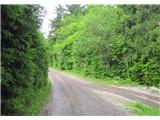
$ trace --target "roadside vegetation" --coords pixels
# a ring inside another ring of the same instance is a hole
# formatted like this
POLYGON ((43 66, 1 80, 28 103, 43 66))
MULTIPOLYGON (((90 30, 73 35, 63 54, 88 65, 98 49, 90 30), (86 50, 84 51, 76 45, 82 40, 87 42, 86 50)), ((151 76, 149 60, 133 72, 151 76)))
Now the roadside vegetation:
POLYGON ((160 31, 160 25, 159 21, 160 15, 160 9, 159 5, 94 5, 89 5, 85 6, 79 5, 67 5, 66 7, 58 5, 57 10, 57 17, 53 19, 51 24, 52 30, 49 36, 49 40, 52 47, 51 59, 53 67, 63 70, 75 71, 86 76, 94 78, 99 80, 95 80, 103 83, 107 82, 108 78, 118 78, 118 83, 122 84, 129 83, 133 83, 129 81, 132 81, 140 85, 160 87, 160 31), (129 82, 124 82, 126 80, 129 82))
POLYGON ((135 103, 127 103, 126 106, 128 110, 129 110, 134 114, 140 116, 160 116, 160 110, 158 109, 147 106, 142 103, 137 102, 135 103))
POLYGON ((134 87, 132 86, 137 87, 142 87, 142 85, 137 84, 139 83, 134 82, 129 79, 130 80, 121 79, 123 78, 117 77, 112 78, 110 77, 100 78, 96 78, 92 76, 86 76, 83 74, 79 72, 71 70, 63 70, 63 71, 60 69, 54 68, 53 66, 53 69, 58 71, 64 73, 76 76, 77 77, 82 79, 80 80, 85 80, 99 85, 104 86, 108 86, 112 85, 119 86, 125 86, 134 87))
POLYGON ((48 98, 49 92, 50 94, 51 85, 48 79, 49 54, 48 46, 48 42, 39 31, 41 24, 42 20, 43 10, 39 5, 1 5, 1 20, 2 28, 1 30, 2 34, 1 45, 2 43, 1 50, 1 78, 2 76, 1 85, 1 115, 38 115, 48 98))

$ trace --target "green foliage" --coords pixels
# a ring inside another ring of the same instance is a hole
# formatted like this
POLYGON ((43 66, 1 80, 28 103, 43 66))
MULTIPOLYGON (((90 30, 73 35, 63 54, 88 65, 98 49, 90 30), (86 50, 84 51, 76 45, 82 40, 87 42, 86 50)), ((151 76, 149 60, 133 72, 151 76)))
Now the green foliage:
POLYGON ((86 7, 85 14, 75 14, 76 10, 70 14, 66 16, 61 21, 61 26, 56 32, 56 37, 54 38, 56 41, 53 45, 52 43, 53 49, 52 53, 53 55, 53 66, 57 67, 63 70, 74 70, 82 73, 87 76, 91 76, 97 78, 116 77, 120 77, 123 79, 129 79, 140 84, 159 87, 160 79, 160 26, 159 22, 160 16, 160 10, 158 5, 124 5, 120 6, 102 5, 91 5, 86 7))
POLYGON ((160 69, 160 68, 153 60, 146 63, 147 64, 139 63, 134 63, 136 64, 132 67, 131 68, 130 70, 132 74, 131 73, 131 78, 135 80, 137 82, 141 84, 145 84, 149 86, 150 85, 155 86, 153 85, 159 86, 160 84, 159 78, 160 72, 159 73, 160 69))
POLYGON ((34 113, 32 107, 36 106, 34 102, 39 102, 37 101, 33 102, 33 100, 38 100, 34 96, 39 95, 40 91, 46 89, 48 82, 47 80, 48 76, 48 66, 49 60, 48 62, 49 55, 48 50, 48 44, 47 42, 39 31, 41 23, 42 8, 37 5, 1 5, 2 11, 1 10, 2 25, 2 59, 1 70, 2 72, 1 91, 2 104, 1 102, 2 109, 1 112, 5 115, 22 115, 26 113, 26 115, 31 115, 31 112, 27 111, 29 108, 34 113))
POLYGON ((55 56, 55 62, 53 64, 58 67, 62 69, 71 69, 72 67, 72 66, 71 49, 73 41, 74 36, 71 36, 76 32, 77 28, 77 24, 78 24, 77 22, 79 21, 80 17, 75 17, 74 15, 72 16, 68 16, 63 20, 61 24, 64 26, 60 28, 57 32, 57 40, 55 46, 54 44, 53 52, 55 56))
POLYGON ((26 116, 31 115, 38 115, 42 112, 43 108, 48 101, 49 96, 51 91, 51 84, 49 80, 48 83, 44 86, 42 88, 33 90, 34 89, 29 88, 27 89, 23 89, 22 87, 21 92, 22 95, 15 98, 8 99, 7 101, 5 100, 6 103, 5 106, 6 107, 5 110, 8 110, 5 114, 3 110, 2 113, 2 115, 28 115, 26 116))

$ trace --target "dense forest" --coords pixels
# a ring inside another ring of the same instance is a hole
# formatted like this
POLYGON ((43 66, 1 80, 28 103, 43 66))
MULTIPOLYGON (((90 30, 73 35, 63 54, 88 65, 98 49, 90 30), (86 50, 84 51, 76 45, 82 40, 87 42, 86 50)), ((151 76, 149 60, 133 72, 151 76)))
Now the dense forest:
POLYGON ((48 69, 49 65, 57 69, 81 72, 85 76, 91 76, 95 78, 104 79, 108 77, 113 78, 118 77, 125 80, 129 80, 142 85, 160 87, 160 9, 159 5, 75 5, 64 5, 66 6, 58 5, 56 8, 56 12, 57 16, 51 21, 51 30, 47 40, 40 31, 40 30, 45 12, 42 6, 36 5, 1 5, 1 12, 1 74, 2 78, 1 83, 1 115, 38 115, 47 101, 51 88, 51 84, 48 78, 48 69))
POLYGON ((1 86, 1 115, 38 115, 41 110, 49 93, 51 85, 48 79, 49 52, 48 47, 48 43, 45 39, 42 34, 39 30, 42 22, 43 12, 43 8, 38 5, 1 5, 1 19, 2 27, 1 31, 2 36, 1 43, 2 47, 1 48, 1 73, 2 77, 1 86))
POLYGON ((52 47, 52 54, 50 59, 54 67, 63 70, 73 70, 82 73, 86 76, 91 76, 97 78, 104 78, 109 76, 110 78, 119 77, 123 79, 130 80, 142 85, 153 86, 160 87, 160 20, 160 7, 157 5, 89 5, 85 6, 79 5, 72 5, 62 6, 60 5, 56 8, 57 12, 57 16, 54 20, 53 18, 51 26, 52 29, 49 36, 49 40, 52 47))

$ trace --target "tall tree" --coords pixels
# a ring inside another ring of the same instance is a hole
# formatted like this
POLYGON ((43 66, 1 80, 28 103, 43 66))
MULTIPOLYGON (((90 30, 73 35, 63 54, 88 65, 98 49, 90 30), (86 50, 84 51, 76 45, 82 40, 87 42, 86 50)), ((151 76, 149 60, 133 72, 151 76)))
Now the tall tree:
POLYGON ((63 19, 66 14, 66 10, 62 5, 58 5, 55 9, 56 13, 56 17, 52 20, 51 19, 51 23, 50 27, 51 25, 51 30, 49 35, 52 36, 56 36, 56 32, 58 28, 59 29, 61 25, 60 23, 62 19, 63 19))
POLYGON ((77 4, 73 4, 71 5, 66 5, 68 13, 71 14, 77 15, 81 14, 85 14, 86 10, 86 6, 84 5, 77 4))

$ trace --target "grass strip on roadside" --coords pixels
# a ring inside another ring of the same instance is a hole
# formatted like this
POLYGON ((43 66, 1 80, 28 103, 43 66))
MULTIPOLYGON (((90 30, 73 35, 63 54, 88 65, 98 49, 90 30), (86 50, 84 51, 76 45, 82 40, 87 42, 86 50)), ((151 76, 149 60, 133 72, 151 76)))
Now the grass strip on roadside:
POLYGON ((71 70, 63 70, 63 71, 56 68, 52 68, 55 70, 65 73, 78 77, 83 80, 89 81, 99 85, 105 86, 109 85, 124 86, 139 86, 137 83, 133 82, 130 80, 125 80, 118 77, 113 78, 109 77, 101 78, 97 78, 90 76, 86 76, 83 74, 79 72, 71 70))
POLYGON ((128 102, 130 103, 126 103, 125 106, 126 108, 134 114, 140 116, 160 116, 160 109, 158 109, 144 105, 143 103, 137 102, 133 103, 135 102, 128 102))

